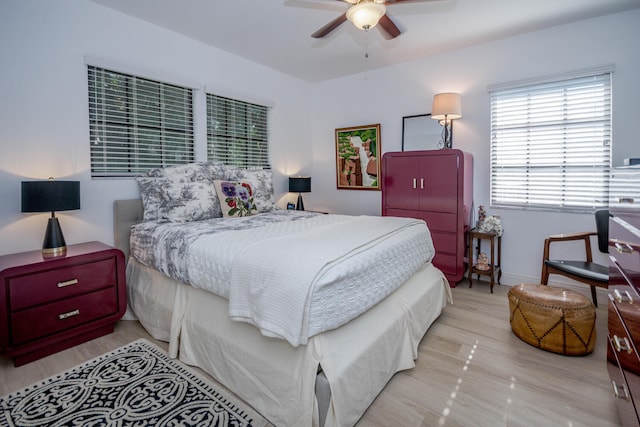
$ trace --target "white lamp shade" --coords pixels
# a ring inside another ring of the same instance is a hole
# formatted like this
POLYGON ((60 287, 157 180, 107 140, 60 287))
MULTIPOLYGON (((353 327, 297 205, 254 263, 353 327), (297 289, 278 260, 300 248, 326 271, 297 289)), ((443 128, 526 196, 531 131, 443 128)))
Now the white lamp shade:
POLYGON ((432 119, 441 120, 452 120, 462 118, 461 103, 461 99, 459 94, 455 93, 442 93, 434 95, 431 117, 432 119))
POLYGON ((386 12, 386 7, 383 3, 369 2, 361 2, 350 7, 346 12, 347 19, 353 23, 357 28, 365 30, 371 29, 377 24, 379 20, 386 12))

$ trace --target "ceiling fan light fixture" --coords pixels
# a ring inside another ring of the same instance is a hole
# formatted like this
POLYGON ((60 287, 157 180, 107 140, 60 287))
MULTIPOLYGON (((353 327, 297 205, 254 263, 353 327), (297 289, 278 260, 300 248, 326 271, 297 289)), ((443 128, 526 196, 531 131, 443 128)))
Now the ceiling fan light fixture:
POLYGON ((364 30, 368 30, 376 26, 380 19, 386 12, 386 7, 384 4, 370 1, 363 1, 350 7, 346 12, 347 19, 353 23, 358 28, 364 30))

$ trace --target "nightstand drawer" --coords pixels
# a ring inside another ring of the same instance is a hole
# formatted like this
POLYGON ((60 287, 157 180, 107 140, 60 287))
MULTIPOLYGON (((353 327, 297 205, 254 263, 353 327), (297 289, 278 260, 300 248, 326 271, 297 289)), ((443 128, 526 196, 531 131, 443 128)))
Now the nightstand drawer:
POLYGON ((9 278, 10 310, 12 311, 82 294, 107 287, 115 287, 117 279, 116 272, 116 259, 114 257, 98 261, 39 272, 22 276, 9 278))
POLYGON ((116 287, 106 289, 25 310, 15 312, 11 314, 12 345, 17 345, 54 333, 59 332, 90 321, 116 313, 118 309, 116 287))

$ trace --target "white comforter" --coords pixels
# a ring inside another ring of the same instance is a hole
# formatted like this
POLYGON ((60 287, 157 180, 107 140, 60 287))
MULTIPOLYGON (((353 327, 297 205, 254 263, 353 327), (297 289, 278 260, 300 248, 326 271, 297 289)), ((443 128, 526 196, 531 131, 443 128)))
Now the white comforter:
MULTIPOLYGON (((264 335, 283 338, 295 346, 308 343, 309 308, 316 285, 322 285, 324 276, 333 269, 340 269, 342 264, 349 265, 347 261, 377 244, 382 244, 403 230, 411 227, 417 229, 424 226, 424 222, 407 218, 352 217, 345 220, 290 234, 260 241, 248 246, 237 255, 233 263, 230 281, 229 314, 232 319, 245 321, 258 327, 264 335), (273 269, 274 265, 281 267, 273 269)), ((387 294, 396 289, 397 275, 393 274, 375 278, 375 283, 361 283, 360 291, 368 292, 372 287, 381 286, 387 294)), ((352 299, 362 297, 361 293, 351 295, 352 299)))
POLYGON ((189 280, 193 286, 207 290, 229 299, 230 314, 234 319, 246 321, 257 326, 263 335, 284 338, 295 346, 306 343, 308 338, 318 333, 338 327, 366 311, 394 291, 424 264, 432 259, 434 251, 430 235, 424 221, 406 218, 329 215, 320 215, 308 219, 270 224, 260 228, 203 235, 189 246, 187 257, 189 280))

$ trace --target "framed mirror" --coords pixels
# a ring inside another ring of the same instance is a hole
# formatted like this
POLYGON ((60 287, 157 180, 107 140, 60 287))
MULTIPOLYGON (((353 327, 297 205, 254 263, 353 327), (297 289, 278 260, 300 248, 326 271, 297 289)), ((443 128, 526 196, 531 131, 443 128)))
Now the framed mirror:
POLYGON ((442 147, 441 141, 443 128, 437 120, 431 119, 431 114, 422 114, 403 117, 402 138, 402 151, 430 150, 441 149, 442 147))

